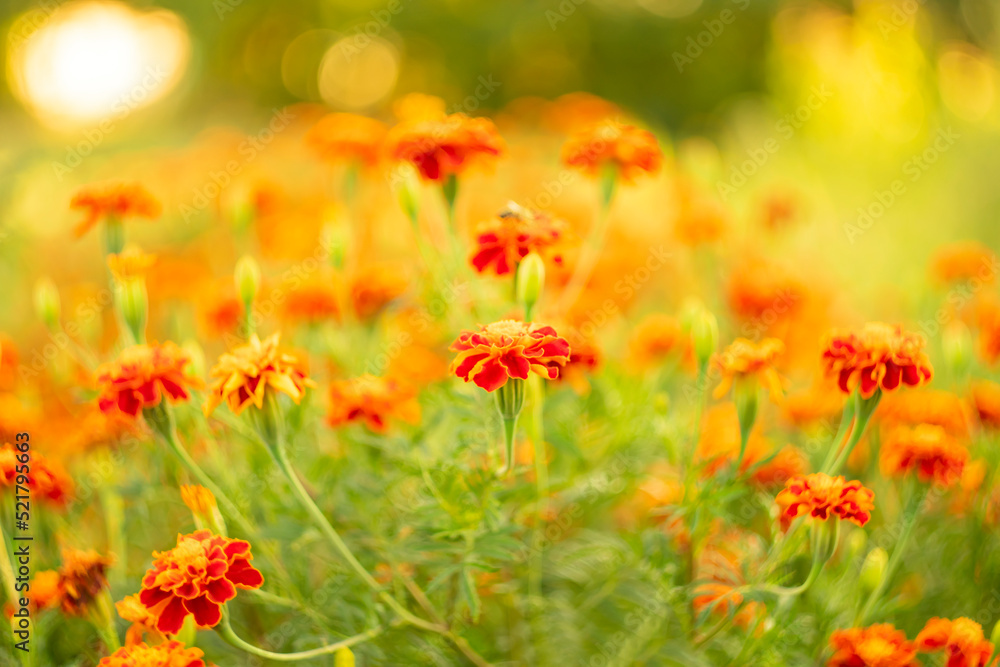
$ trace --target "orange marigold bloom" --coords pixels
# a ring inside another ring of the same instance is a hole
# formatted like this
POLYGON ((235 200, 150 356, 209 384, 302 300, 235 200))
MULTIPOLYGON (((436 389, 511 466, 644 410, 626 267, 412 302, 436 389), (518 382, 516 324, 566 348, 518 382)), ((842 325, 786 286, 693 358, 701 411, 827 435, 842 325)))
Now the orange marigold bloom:
POLYGON ((906 635, 890 624, 878 624, 863 628, 853 628, 832 632, 830 643, 835 652, 826 667, 921 667, 916 660, 916 647, 906 639, 906 635))
POLYGON ((62 594, 60 586, 61 576, 57 570, 45 570, 37 572, 31 581, 28 591, 28 599, 35 610, 43 610, 61 606, 62 594))
POLYGON ((351 303, 355 313, 360 320, 370 320, 379 314, 394 300, 404 294, 408 286, 407 278, 396 266, 387 264, 371 264, 360 268, 354 275, 350 290, 351 303))
POLYGON ((224 401, 237 416, 251 404, 259 409, 263 408, 265 393, 268 389, 286 394, 296 403, 300 402, 307 387, 316 387, 315 383, 308 378, 305 368, 295 356, 278 351, 280 334, 274 333, 262 342, 256 334, 251 335, 249 342, 220 357, 210 374, 214 380, 204 407, 205 415, 209 414, 224 401))
POLYGON ((782 391, 781 380, 774 367, 775 360, 784 353, 784 344, 780 340, 772 338, 765 339, 759 343, 743 338, 738 338, 725 349, 721 355, 717 354, 714 359, 715 366, 722 373, 722 380, 713 394, 716 399, 721 398, 727 393, 735 381, 753 377, 770 392, 771 398, 777 398, 782 391))
POLYGON ((634 327, 634 331, 629 343, 630 356, 636 364, 642 367, 660 361, 672 352, 684 349, 688 341, 677 318, 661 313, 654 313, 647 316, 634 327))
POLYGON ((397 418, 412 424, 418 423, 420 418, 420 407, 415 397, 416 391, 392 379, 366 374, 350 380, 335 381, 330 384, 331 407, 327 420, 330 425, 334 427, 361 420, 373 431, 378 433, 387 432, 390 418, 397 418))
POLYGON ((690 247, 717 242, 722 238, 729 224, 729 211, 724 205, 709 195, 700 191, 693 181, 686 178, 680 178, 675 181, 676 204, 672 216, 674 233, 679 242, 690 247))
POLYGON ((880 469, 884 475, 905 475, 912 471, 916 471, 921 481, 932 481, 938 485, 949 486, 960 479, 965 465, 969 459, 969 452, 967 448, 949 435, 942 427, 930 424, 920 424, 913 427, 900 427, 892 430, 883 439, 880 456, 880 469))
MULTIPOLYGON (((946 651, 948 658, 947 667, 986 667, 994 649, 994 645, 984 637, 982 626, 968 618, 961 617, 953 620, 936 617, 929 619, 914 641, 918 651, 924 653, 946 651)), ((997 665, 995 660, 992 664, 997 665)))
POLYGON ((828 337, 822 357, 828 375, 837 379, 838 385, 843 392, 851 393, 856 386, 863 398, 869 398, 880 388, 885 391, 897 390, 902 384, 916 387, 931 380, 933 371, 924 349, 924 339, 918 334, 904 331, 900 325, 894 326, 879 322, 870 322, 859 332, 835 332, 828 337))
POLYGON ((145 633, 150 633, 157 639, 163 639, 163 634, 156 629, 156 616, 140 601, 138 593, 126 597, 115 604, 115 608, 122 619, 132 623, 126 634, 126 645, 134 645, 142 642, 145 633))
POLYGON ((442 117, 422 118, 402 122, 390 131, 387 140, 388 150, 394 159, 411 163, 425 180, 441 182, 451 175, 458 175, 465 169, 470 161, 478 157, 488 156, 495 157, 501 155, 506 147, 492 120, 480 117, 472 118, 460 113, 442 117))
POLYGON ((735 266, 729 277, 726 288, 728 306, 736 316, 759 326, 784 320, 799 311, 807 297, 805 287, 788 271, 780 265, 758 258, 744 258, 735 266))
MULTIPOLYGON (((33 497, 58 507, 64 507, 73 495, 74 487, 72 479, 57 463, 37 452, 32 452, 30 456, 28 478, 28 487, 33 497)), ((23 455, 11 443, 6 443, 0 450, 0 487, 16 487, 19 463, 18 457, 23 455)))
POLYGON ((195 514, 207 515, 213 512, 217 509, 217 502, 213 493, 208 489, 200 485, 182 485, 180 488, 181 498, 185 505, 195 514))
POLYGON ((1000 384, 989 381, 977 381, 972 384, 972 400, 982 424, 994 428, 1000 428, 1000 384))
POLYGON ((192 614, 198 627, 213 628, 221 619, 221 606, 236 596, 237 588, 248 589, 260 588, 263 583, 263 575, 251 565, 251 546, 248 542, 215 535, 205 529, 186 535, 178 535, 177 544, 172 550, 154 553, 154 562, 143 578, 140 600, 156 617, 156 628, 161 632, 175 634, 179 632, 187 616, 192 614))
POLYGON ((942 247, 936 252, 931 265, 931 272, 935 279, 944 284, 974 280, 989 283, 993 282, 998 268, 996 255, 991 249, 976 241, 961 241, 942 247))
POLYGON ((464 331, 449 349, 458 353, 451 366, 451 371, 467 382, 474 381, 476 385, 490 392, 501 388, 509 378, 526 380, 530 371, 551 379, 559 377, 559 368, 569 362, 570 346, 566 339, 560 337, 552 327, 546 325, 509 320, 504 320, 483 326, 477 331, 464 331))
POLYGON ((322 280, 314 280, 303 284, 287 293, 283 310, 284 317, 289 321, 314 323, 339 317, 340 313, 337 291, 332 281, 322 280))
POLYGON ((119 412, 136 418, 142 410, 159 405, 164 395, 174 402, 189 399, 187 388, 195 382, 183 372, 190 360, 188 355, 173 342, 161 344, 140 344, 124 349, 114 362, 103 364, 96 372, 96 379, 100 394, 97 405, 106 413, 119 412))
POLYGON ((63 563, 59 571, 59 600, 62 611, 69 615, 83 615, 99 593, 108 587, 106 572, 114 559, 102 556, 92 550, 84 551, 73 549, 64 549, 62 553, 63 563))
POLYGON ((110 271, 116 280, 123 283, 132 280, 145 277, 147 271, 152 267, 156 260, 156 255, 147 254, 137 247, 128 245, 121 253, 107 255, 107 264, 110 271))
POLYGON ((782 508, 783 520, 789 523, 800 516, 807 515, 824 520, 833 515, 840 519, 849 521, 863 527, 870 518, 870 513, 874 508, 874 493, 856 480, 847 482, 843 476, 832 477, 824 473, 814 473, 795 477, 787 481, 785 488, 776 496, 776 503, 782 508))
POLYGON ((143 217, 152 219, 160 216, 161 204, 140 184, 114 184, 107 186, 93 186, 82 190, 73 197, 70 204, 70 209, 86 211, 86 218, 73 229, 77 237, 82 236, 103 218, 143 217))
POLYGON ((133 644, 118 649, 112 655, 102 658, 97 667, 208 667, 207 663, 203 660, 204 652, 194 647, 189 648, 177 641, 169 641, 153 646, 149 646, 144 643, 133 644))
POLYGON ((596 341, 585 336, 576 335, 570 344, 571 350, 569 360, 566 365, 562 368, 559 380, 567 382, 579 395, 585 395, 589 390, 589 384, 585 376, 593 373, 601 366, 602 358, 602 353, 596 341))
MULTIPOLYGON (((739 455, 741 441, 739 424, 735 403, 727 402, 710 408, 706 411, 695 453, 696 460, 703 465, 702 475, 705 479, 712 477, 727 464, 736 460, 739 455)), ((739 473, 745 473, 753 467, 751 481, 760 486, 768 486, 785 483, 788 479, 806 472, 808 462, 802 452, 793 446, 788 445, 775 452, 775 445, 762 436, 759 427, 752 429, 739 473)))
MULTIPOLYGON (((558 243, 566 226, 564 222, 540 211, 523 208, 511 200, 493 219, 481 224, 477 230, 476 245, 469 262, 480 273, 492 272, 499 276, 514 272, 521 260, 531 252, 545 253, 558 243)), ((555 255, 553 259, 557 263, 561 263, 561 256, 555 255)))
POLYGON ((662 153, 655 136, 650 132, 631 125, 623 125, 612 122, 602 122, 578 132, 563 146, 562 159, 566 165, 577 168, 592 175, 597 175, 605 164, 610 164, 617 168, 618 175, 626 182, 630 182, 642 172, 655 173, 661 167, 662 153))
POLYGON ((381 122, 361 115, 346 113, 332 113, 321 118, 305 135, 305 143, 325 160, 333 161, 342 160, 355 160, 367 166, 375 165, 379 158, 383 142, 388 128, 381 122))
MULTIPOLYGON (((744 598, 738 589, 746 584, 745 572, 751 572, 759 563, 763 550, 759 536, 736 529, 728 529, 711 537, 700 554, 696 566, 696 579, 706 581, 696 587, 692 606, 697 613, 710 607, 713 614, 727 616, 743 604, 744 598)), ((763 605, 757 602, 748 602, 737 612, 734 621, 739 627, 747 628, 757 616, 765 612, 763 605)))
POLYGON ((970 429, 971 416, 969 407, 963 399, 952 392, 922 388, 918 390, 906 392, 899 392, 885 396, 880 403, 875 414, 885 427, 891 428, 902 425, 912 425, 923 423, 941 426, 950 434, 959 437, 968 436, 970 429))

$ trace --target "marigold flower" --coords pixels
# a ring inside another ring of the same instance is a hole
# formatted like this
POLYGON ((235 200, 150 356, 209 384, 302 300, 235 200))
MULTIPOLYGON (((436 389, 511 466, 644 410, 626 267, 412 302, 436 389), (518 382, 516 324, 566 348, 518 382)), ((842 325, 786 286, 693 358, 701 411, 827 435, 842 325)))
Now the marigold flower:
POLYGON ((120 253, 108 255, 106 260, 109 269, 116 280, 122 283, 132 280, 145 277, 147 271, 152 267, 156 260, 156 255, 146 254, 136 246, 128 246, 120 253))
POLYGON ((316 387, 315 383, 309 379, 304 367, 295 356, 280 352, 278 348, 280 335, 276 332, 262 342, 256 334, 252 335, 248 343, 222 356, 210 372, 213 381, 204 410, 207 416, 224 401, 237 416, 251 404, 260 410, 263 406, 265 394, 268 389, 286 394, 297 404, 303 398, 306 387, 316 387))
POLYGON ((69 615, 83 615, 101 592, 108 587, 106 572, 114 559, 102 556, 93 550, 84 551, 73 549, 64 549, 62 553, 63 563, 59 570, 59 601, 62 611, 69 615))
POLYGON ((922 388, 914 391, 899 392, 885 396, 878 406, 875 416, 880 420, 884 428, 889 429, 904 425, 914 425, 922 423, 940 426, 953 436, 960 437, 969 436, 971 416, 969 407, 961 397, 949 391, 922 388))
POLYGON ((621 109, 612 102, 587 92, 573 92, 561 96, 551 102, 546 103, 542 109, 544 122, 547 127, 555 131, 572 133, 583 130, 602 122, 610 122, 614 118, 621 115, 621 109))
POLYGON ((733 313, 741 319, 757 325, 774 323, 786 320, 800 310, 807 297, 805 288, 800 281, 782 266, 759 258, 750 257, 743 260, 734 267, 729 277, 726 287, 727 302, 733 313))
POLYGON ((495 157, 501 155, 505 149, 504 143, 492 121, 481 117, 471 118, 462 114, 454 114, 443 117, 414 119, 402 122, 390 131, 387 140, 388 150, 394 159, 411 163, 426 181, 444 181, 448 176, 460 174, 473 159, 488 156, 495 157))
POLYGON ((354 275, 350 289, 350 298, 353 309, 358 318, 362 320, 370 320, 379 314, 394 300, 404 294, 408 286, 408 282, 405 276, 396 266, 385 264, 371 264, 360 268, 354 275))
POLYGON ((157 218, 161 213, 161 204, 140 184, 114 184, 105 187, 95 186, 83 189, 72 198, 70 208, 74 210, 82 210, 86 212, 86 218, 73 229, 78 238, 83 235, 103 218, 113 217, 118 219, 129 217, 157 218))
MULTIPOLYGON (((710 408, 706 411, 695 451, 695 459, 704 466, 702 472, 704 478, 712 477, 727 464, 736 460, 740 449, 740 430, 735 403, 727 402, 710 408)), ((754 428, 751 432, 739 471, 742 474, 753 468, 750 481, 759 486, 770 486, 784 483, 792 477, 805 473, 808 468, 808 462, 802 452, 790 444, 776 451, 776 446, 760 434, 759 429, 754 428)))
MULTIPOLYGON (((28 487, 33 497, 57 507, 64 507, 73 495, 74 485, 71 477, 56 462, 37 452, 31 452, 28 476, 28 487)), ((18 459, 20 453, 11 443, 6 443, 0 449, 0 487, 16 487, 17 469, 20 465, 18 459)))
POLYGON ((101 410, 107 413, 119 412, 137 418, 142 410, 159 405, 165 394, 173 402, 189 399, 187 388, 196 382, 183 371, 190 360, 186 353, 174 343, 168 342, 163 344, 145 344, 135 345, 123 350, 115 361, 102 365, 96 372, 96 380, 100 393, 98 404, 101 410))
POLYGON ((835 652, 826 667, 920 667, 915 658, 917 649, 908 641, 904 633, 890 624, 877 624, 863 628, 853 628, 832 632, 830 643, 835 652))
POLYGON ((840 519, 849 521, 863 527, 870 518, 870 513, 874 508, 874 493, 856 480, 847 482, 843 476, 832 477, 824 473, 814 473, 795 477, 787 481, 785 488, 776 496, 776 502, 782 509, 783 520, 789 523, 800 516, 806 515, 826 521, 832 514, 840 519))
POLYGON ((924 653, 946 651, 948 658, 947 667, 986 667, 994 650, 994 645, 984 637, 982 626, 968 618, 961 617, 953 620, 936 617, 929 619, 914 641, 918 651, 924 653))
POLYGON ((305 143, 322 158, 329 161, 346 160, 354 160, 366 166, 371 166, 377 163, 387 131, 384 123, 361 115, 346 113, 332 113, 321 118, 305 135, 305 143))
POLYGON ((420 407, 415 398, 415 391, 390 378, 378 377, 368 374, 349 380, 335 381, 330 384, 331 409, 326 421, 334 427, 357 421, 363 421, 373 432, 382 433, 388 430, 390 418, 396 418, 412 424, 418 423, 420 418, 420 407))
POLYGON ((725 349, 721 355, 716 355, 714 361, 723 378, 713 394, 716 399, 725 396, 735 381, 754 377, 762 386, 768 390, 772 398, 779 396, 782 390, 781 380, 774 367, 775 360, 784 353, 784 344, 780 340, 771 338, 765 339, 759 343, 743 338, 738 338, 725 349))
POLYGON ((195 514, 207 515, 217 509, 217 502, 215 497, 210 490, 200 485, 182 485, 180 488, 181 498, 185 505, 195 514))
POLYGON ((991 249, 976 241, 961 241, 944 246, 936 252, 931 264, 931 272, 934 278, 940 282, 946 284, 975 280, 990 284, 995 279, 997 270, 997 259, 995 254, 991 249))
POLYGON ((1000 428, 1000 384, 989 381, 977 381, 972 384, 972 400, 981 423, 992 428, 1000 428))
POLYGON ((706 581, 696 587, 692 606, 697 613, 709 607, 714 615, 727 616, 743 605, 733 620, 739 627, 747 628, 757 616, 765 612, 764 606, 757 602, 744 603, 744 598, 738 589, 746 584, 745 573, 753 570, 758 564, 761 557, 762 545, 758 536, 736 529, 730 529, 718 533, 710 538, 700 555, 696 564, 696 579, 706 581))
POLYGON ((701 192, 694 182, 686 178, 679 178, 675 182, 676 203, 672 217, 674 233, 679 242, 690 247, 713 243, 721 240, 729 224, 730 213, 724 205, 706 193, 701 192))
POLYGON ((62 598, 62 592, 60 586, 61 576, 57 570, 46 570, 37 572, 30 582, 28 593, 28 598, 34 609, 39 611, 60 606, 62 598))
POLYGON ((612 122, 601 122, 578 132, 565 143, 562 153, 562 160, 566 165, 577 168, 592 175, 597 175, 605 164, 610 164, 617 168, 618 175, 626 182, 630 182, 642 172, 655 173, 661 167, 662 153, 655 136, 650 132, 631 125, 624 125, 612 122))
POLYGON ((283 315, 286 321, 314 323, 330 319, 337 319, 340 315, 340 307, 337 291, 332 281, 322 280, 312 280, 301 285, 287 293, 284 304, 283 315))
POLYGON ((177 545, 169 551, 154 552, 154 562, 143 578, 140 600, 157 618, 156 627, 161 632, 175 634, 180 631, 187 616, 192 614, 198 626, 205 628, 214 627, 221 619, 221 606, 236 596, 237 588, 248 589, 260 588, 263 583, 263 575, 251 565, 251 546, 248 542, 215 535, 206 529, 187 535, 178 535, 177 545))
POLYGON ((570 347, 566 339, 560 337, 552 327, 535 323, 526 323, 513 320, 504 320, 483 326, 477 331, 464 331, 449 349, 458 353, 451 366, 451 371, 467 382, 474 381, 477 386, 491 392, 505 385, 509 378, 526 379, 530 371, 551 379, 559 377, 559 368, 569 361, 570 347))
POLYGON ((569 360, 560 372, 560 381, 565 381, 578 395, 586 395, 589 390, 589 384, 586 378, 600 368, 602 361, 602 352, 596 341, 590 338, 578 335, 573 340, 570 345, 571 349, 569 360))
POLYGON ((97 667, 207 667, 207 663, 203 660, 204 652, 194 647, 189 648, 177 641, 170 641, 149 647, 146 643, 131 644, 118 649, 112 655, 102 658, 97 667))
POLYGON ((116 610, 121 618, 132 623, 126 634, 126 645, 134 645, 142 642, 145 634, 150 633, 157 639, 163 639, 164 635, 156 629, 156 617, 140 600, 138 594, 132 594, 115 603, 116 610))
POLYGON ((869 398, 880 388, 885 391, 894 391, 904 384, 915 387, 930 381, 934 372, 923 349, 925 340, 918 334, 904 331, 900 325, 894 326, 879 322, 870 322, 859 332, 835 332, 828 337, 822 357, 828 375, 836 378, 842 392, 851 393, 856 386, 863 398, 869 398))
POLYGON ((914 427, 899 427, 891 431, 883 438, 880 455, 880 469, 885 476, 903 476, 915 470, 922 482, 933 481, 937 485, 948 486, 959 480, 970 455, 968 449, 951 436, 940 426, 929 424, 919 424, 914 427))
POLYGON ((688 341, 677 318, 661 313, 653 313, 648 315, 635 326, 629 344, 629 353, 632 361, 638 366, 643 368, 661 361, 668 355, 676 351, 687 351, 688 341))
MULTIPOLYGON (((476 246, 470 258, 470 263, 480 273, 492 272, 499 276, 514 272, 521 260, 531 252, 545 253, 558 243, 566 226, 564 222, 540 211, 524 208, 513 202, 509 202, 496 217, 480 225, 476 237, 476 246)), ((561 263, 561 256, 555 255, 553 260, 561 263)))

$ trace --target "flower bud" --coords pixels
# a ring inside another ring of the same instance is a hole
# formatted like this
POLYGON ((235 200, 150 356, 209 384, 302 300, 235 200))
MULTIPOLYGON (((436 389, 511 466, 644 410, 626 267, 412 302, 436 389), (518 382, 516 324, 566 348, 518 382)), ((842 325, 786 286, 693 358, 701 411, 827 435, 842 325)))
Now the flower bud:
POLYGON ((227 535, 226 526, 223 518, 218 508, 216 498, 209 489, 199 485, 182 485, 180 489, 182 499, 184 503, 192 512, 198 529, 209 529, 219 535, 227 535))
POLYGON ((699 369, 703 372, 717 347, 719 335, 717 321, 714 315, 707 310, 703 309, 692 318, 691 327, 691 337, 699 369))
POLYGON ((973 354, 972 349, 972 337, 967 325, 959 320, 955 320, 946 327, 942 334, 942 346, 945 358, 952 372, 958 375, 964 374, 968 369, 971 363, 973 354))
POLYGON ((499 474, 505 474, 513 470, 514 458, 514 438, 518 416, 523 408, 525 392, 525 381, 517 378, 510 378, 505 384, 496 390, 495 394, 497 407, 502 419, 504 428, 505 464, 499 474))
POLYGON ((337 650, 335 654, 335 667, 355 667, 355 657, 349 647, 344 647, 337 650))
POLYGON ((529 319, 531 311, 539 299, 544 288, 545 276, 545 267, 542 258, 536 253, 532 252, 522 259, 517 269, 516 278, 516 289, 518 302, 524 305, 529 319))
POLYGON ((349 230, 344 222, 340 221, 331 221, 324 225, 322 232, 322 240, 324 247, 329 254, 329 261, 330 265, 337 269, 342 268, 346 259, 350 238, 349 230))
POLYGON ((990 636, 990 642, 996 646, 1000 645, 1000 620, 994 626, 990 636))
POLYGON ((886 551, 880 547, 876 547, 869 552, 862 566, 859 576, 859 582, 864 595, 866 596, 876 589, 880 584, 885 574, 888 559, 888 555, 886 551))
POLYGON ((259 290, 261 279, 261 274, 260 269, 256 261, 250 255, 244 255, 236 264, 234 275, 236 289, 248 312, 259 290))
POLYGON ((145 338, 145 333, 148 311, 148 299, 144 280, 132 280, 120 285, 116 289, 121 316, 136 342, 143 342, 145 338))
POLYGON ((742 441, 746 442, 755 422, 757 414, 759 389, 757 378, 750 376, 741 376, 734 381, 734 401, 736 406, 742 441))
POLYGON ((59 329, 61 308, 59 293, 54 283, 47 277, 42 277, 36 284, 34 294, 34 301, 36 312, 45 325, 52 331, 59 329))

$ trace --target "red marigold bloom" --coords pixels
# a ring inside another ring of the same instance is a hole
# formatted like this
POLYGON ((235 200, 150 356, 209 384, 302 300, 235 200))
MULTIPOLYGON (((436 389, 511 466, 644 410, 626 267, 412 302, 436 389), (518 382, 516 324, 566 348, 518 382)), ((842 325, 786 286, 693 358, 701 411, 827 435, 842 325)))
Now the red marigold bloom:
POLYGON ((102 658, 97 667, 208 667, 203 658, 204 654, 202 650, 193 647, 189 648, 177 641, 169 641, 153 646, 149 646, 144 643, 139 643, 122 647, 109 656, 102 658))
POLYGON ((86 218, 73 230, 77 237, 82 236, 103 218, 112 217, 118 219, 131 216, 151 219, 160 216, 161 204, 140 184, 114 184, 106 187, 90 187, 82 190, 73 197, 70 204, 70 209, 86 211, 86 218))
POLYGON ((188 400, 187 386, 193 385, 193 380, 184 374, 184 368, 190 360, 186 353, 174 343, 168 342, 161 345, 134 345, 122 351, 116 361, 102 365, 96 372, 96 380, 101 393, 98 399, 99 408, 106 413, 120 412, 136 418, 142 410, 158 405, 165 395, 173 401, 188 400))
POLYGON ((783 518, 786 522, 790 522, 800 516, 807 515, 824 520, 833 515, 840 519, 849 521, 863 527, 870 518, 870 513, 874 508, 874 493, 857 481, 847 482, 843 476, 832 477, 824 473, 814 473, 797 476, 787 481, 785 488, 776 496, 776 503, 782 508, 783 518))
POLYGON ((918 651, 927 653, 941 651, 946 651, 948 658, 947 667, 986 667, 994 649, 994 645, 984 637, 981 625, 967 618, 961 617, 954 620, 936 617, 930 619, 918 635, 914 642, 918 651))
POLYGON ((553 380, 559 376, 559 368, 569 362, 570 346, 566 339, 560 337, 552 327, 546 325, 508 320, 504 320, 483 326, 477 331, 464 331, 449 349, 458 353, 451 366, 451 371, 467 382, 474 381, 476 385, 490 392, 500 388, 507 382, 508 378, 527 379, 529 372, 533 372, 553 380))
POLYGON ((765 339, 759 343, 743 338, 738 338, 725 349, 721 355, 715 355, 714 362, 723 377, 714 394, 714 398, 721 398, 727 393, 735 381, 746 378, 754 378, 775 398, 781 394, 781 380, 774 367, 775 362, 784 352, 784 344, 780 340, 772 338, 765 339))
POLYGON ((460 174, 472 159, 483 156, 500 156, 504 150, 504 143, 492 121, 481 117, 471 118, 462 114, 454 114, 443 117, 423 118, 402 122, 390 131, 387 140, 388 150, 394 159, 411 163, 426 181, 444 181, 448 176, 460 174))
POLYGON ((962 398, 949 391, 922 388, 917 390, 886 395, 879 404, 875 416, 882 424, 884 428, 891 428, 902 425, 931 424, 943 427, 948 433, 957 437, 967 437, 970 430, 971 417, 970 408, 962 398))
POLYGON ((221 606, 236 596, 237 588, 250 589, 260 588, 263 583, 263 575, 251 565, 251 546, 248 542, 215 535, 206 529, 187 535, 178 535, 177 546, 166 552, 154 552, 154 562, 143 578, 140 600, 157 618, 156 628, 165 633, 175 634, 179 632, 187 615, 192 614, 198 626, 205 628, 214 627, 221 619, 221 606))
POLYGON ((906 637, 904 633, 890 624, 878 624, 863 628, 853 628, 832 632, 830 643, 835 652, 826 667, 920 667, 915 658, 917 649, 906 637))
POLYGON ((301 322, 314 323, 329 319, 337 319, 340 315, 340 308, 337 291, 332 281, 324 280, 311 280, 288 292, 285 299, 283 311, 284 318, 290 322, 301 322))
POLYGON ((278 351, 279 334, 275 333, 262 342, 256 335, 252 335, 248 343, 220 357, 210 374, 214 380, 204 408, 205 415, 209 414, 224 401, 231 409, 237 415, 251 404, 261 410, 267 388, 287 395, 297 404, 304 395, 306 387, 317 386, 308 377, 304 367, 295 356, 278 351))
POLYGON ((726 286, 727 300, 730 308, 737 317, 758 324, 759 319, 769 323, 786 320, 800 310, 807 299, 807 291, 804 285, 790 272, 781 265, 753 256, 744 258, 733 268, 726 286))
POLYGON ((355 160, 367 166, 375 165, 378 161, 387 129, 384 123, 361 115, 346 113, 332 113, 321 118, 305 135, 305 143, 324 159, 329 161, 346 160, 355 160))
MULTIPOLYGON (((521 207, 514 202, 510 202, 493 219, 481 224, 477 232, 476 245, 469 262, 480 273, 492 272, 499 276, 514 272, 521 260, 531 252, 544 253, 559 241, 566 224, 542 212, 521 207)), ((557 254, 554 259, 558 264, 562 260, 557 254)))
MULTIPOLYGON (((53 505, 61 507, 65 505, 73 494, 74 485, 71 477, 59 466, 40 453, 32 452, 30 460, 30 467, 28 475, 28 486, 34 498, 41 499, 53 505)), ((0 487, 14 487, 16 483, 19 451, 10 443, 6 443, 0 450, 0 487)))
POLYGON ((566 165, 578 168, 595 176, 605 164, 611 164, 616 167, 621 178, 627 182, 631 181, 642 172, 655 173, 660 167, 662 160, 662 153, 655 136, 651 132, 629 125, 623 125, 611 122, 603 122, 589 127, 575 134, 563 147, 562 160, 566 165))
POLYGON ((415 398, 415 391, 390 378, 377 377, 369 373, 350 380, 332 382, 330 386, 331 408, 327 420, 330 425, 335 427, 356 421, 363 421, 373 432, 382 433, 388 429, 390 418, 397 418, 410 423, 418 423, 420 418, 420 407, 415 398))
POLYGON ((997 259, 995 253, 984 245, 976 241, 960 241, 940 248, 936 253, 932 261, 931 272, 935 279, 944 284, 973 280, 989 283, 993 282, 997 269, 997 259))
POLYGON ((930 381, 934 373, 924 350, 924 339, 918 334, 903 331, 902 327, 878 322, 870 322, 859 332, 836 332, 828 337, 822 357, 828 375, 835 377, 841 390, 849 394, 856 386, 863 398, 869 398, 880 388, 885 391, 894 391, 903 384, 916 387, 930 381))
POLYGON ((883 439, 880 456, 880 469, 885 476, 905 475, 912 471, 916 471, 921 481, 932 481, 938 485, 949 486, 959 480, 970 455, 968 449, 952 437, 940 426, 929 424, 920 424, 913 427, 900 427, 892 430, 883 439))
POLYGON ((1000 427, 1000 384, 989 381, 977 381, 972 384, 972 400, 982 424, 994 428, 1000 427))

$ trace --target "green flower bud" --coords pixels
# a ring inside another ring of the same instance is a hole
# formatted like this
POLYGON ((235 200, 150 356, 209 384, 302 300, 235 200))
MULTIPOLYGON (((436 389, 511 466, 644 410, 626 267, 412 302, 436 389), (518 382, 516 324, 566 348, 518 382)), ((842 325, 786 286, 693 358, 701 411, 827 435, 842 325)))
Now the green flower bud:
POLYGON ((148 298, 144 280, 138 279, 128 281, 119 285, 116 289, 121 316, 136 342, 143 342, 145 338, 145 333, 148 311, 148 298))
POLYGON ((692 318, 691 329, 691 335, 696 357, 699 367, 703 371, 717 348, 719 335, 717 321, 714 315, 703 308, 699 313, 692 318))
POLYGON ((994 626, 990 636, 990 642, 996 646, 1000 645, 1000 620, 994 626))
POLYGON ((748 438, 756 419, 758 408, 758 401, 759 389, 756 377, 750 376, 739 376, 734 383, 734 398, 742 440, 745 442, 748 438))
POLYGON ((58 291, 52 280, 44 276, 37 281, 34 292, 34 303, 37 315, 50 330, 54 331, 60 328, 61 303, 58 291))
POLYGON ((248 312, 258 293, 261 281, 261 274, 259 266, 255 260, 250 255, 245 255, 237 262, 234 273, 234 278, 237 291, 248 312))
POLYGON ((946 327, 942 334, 942 346, 945 358, 951 370, 957 375, 963 375, 968 369, 972 361, 973 351, 972 336, 966 324, 959 320, 955 320, 946 327))
POLYGON ((864 596, 867 596, 879 586, 885 574, 888 560, 888 555, 886 551, 880 547, 876 547, 869 552, 862 566, 859 576, 859 581, 864 596))
POLYGON ((518 302, 524 305, 527 313, 527 319, 530 319, 530 313, 540 297, 544 287, 545 277, 545 267, 542 258, 536 253, 532 252, 522 259, 518 267, 516 275, 516 289, 518 302))
POLYGON ((322 232, 323 245, 329 253, 329 259, 330 265, 337 269, 342 268, 345 262, 350 242, 350 233, 346 224, 341 221, 332 221, 324 225, 322 232))
POLYGON ((496 404, 502 419, 504 428, 505 464, 499 473, 502 475, 512 471, 514 463, 514 438, 518 416, 523 408, 525 393, 525 381, 517 378, 511 378, 495 392, 496 404))

